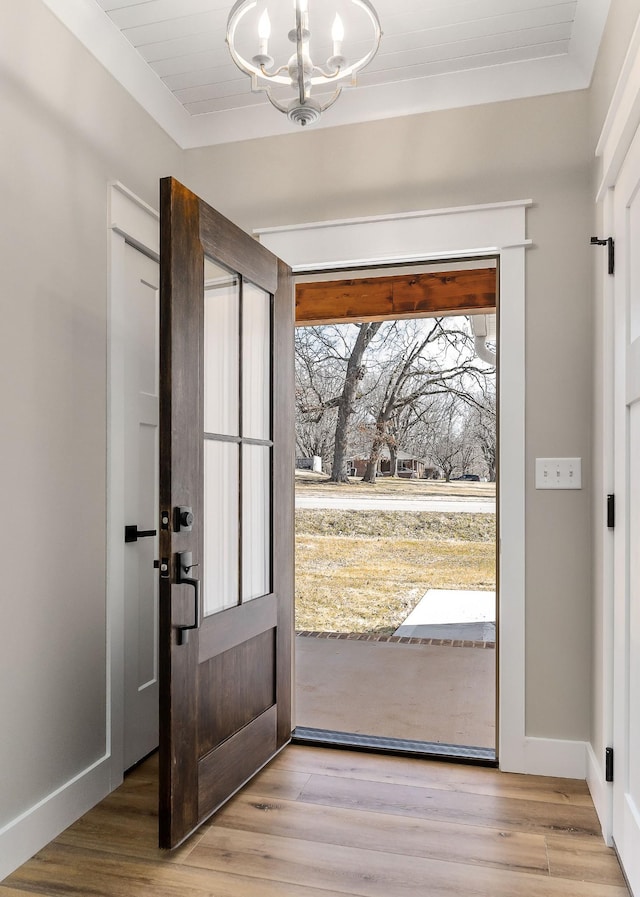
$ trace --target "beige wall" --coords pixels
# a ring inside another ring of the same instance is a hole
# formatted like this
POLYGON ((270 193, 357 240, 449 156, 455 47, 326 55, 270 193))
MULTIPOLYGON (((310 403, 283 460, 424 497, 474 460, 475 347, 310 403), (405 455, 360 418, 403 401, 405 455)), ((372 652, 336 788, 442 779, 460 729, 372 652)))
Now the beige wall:
MULTIPOLYGON (((1 487, 4 511, 0 516, 3 573, 0 607, 3 635, 0 657, 0 828, 96 761, 106 750, 106 617, 105 594, 107 262, 107 184, 112 179, 119 179, 155 205, 159 175, 181 172, 181 152, 37 0, 0 5, 0 67, 2 236, 0 244, 2 322, 0 328, 1 487)), ((11 859, 0 850, 0 867, 11 859)))
POLYGON ((581 492, 541 493, 532 488, 535 456, 581 456, 589 471, 591 432, 590 184, 592 157, 589 135, 589 96, 587 91, 416 116, 191 151, 187 155, 188 184, 246 229, 260 226, 530 198, 535 202, 528 214, 528 234, 535 244, 527 253, 527 653, 527 734, 585 740, 589 732, 590 698, 590 477, 581 492))

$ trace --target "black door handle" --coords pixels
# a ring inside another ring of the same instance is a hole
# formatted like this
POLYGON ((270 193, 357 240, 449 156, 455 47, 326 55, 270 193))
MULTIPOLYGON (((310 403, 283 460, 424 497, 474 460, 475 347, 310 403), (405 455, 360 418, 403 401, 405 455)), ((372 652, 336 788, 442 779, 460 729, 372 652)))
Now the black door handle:
POLYGON ((156 530, 138 530, 137 525, 125 525, 125 543, 136 542, 139 538, 156 536, 157 532, 156 530))
POLYGON ((192 552, 188 551, 184 551, 179 553, 177 557, 177 583, 192 586, 194 590, 194 622, 189 625, 180 625, 176 627, 178 631, 177 636, 177 641, 178 645, 183 645, 188 643, 189 637, 189 630, 198 629, 200 625, 201 601, 200 580, 186 575, 199 564, 192 564, 192 552))

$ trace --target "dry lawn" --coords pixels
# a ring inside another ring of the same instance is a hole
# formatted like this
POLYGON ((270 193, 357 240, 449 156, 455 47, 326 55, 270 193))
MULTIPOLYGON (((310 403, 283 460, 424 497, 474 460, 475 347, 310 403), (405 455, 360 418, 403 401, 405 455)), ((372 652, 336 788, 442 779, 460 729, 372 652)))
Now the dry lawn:
POLYGON ((392 634, 429 588, 491 590, 495 588, 495 516, 488 514, 448 513, 298 510, 296 514, 296 629, 392 634))
POLYGON ((350 478, 348 484, 331 483, 327 475, 306 471, 296 470, 295 479, 296 493, 300 495, 372 497, 394 496, 398 498, 416 498, 427 496, 446 499, 495 498, 497 484, 491 483, 464 481, 454 481, 450 482, 421 479, 379 477, 374 484, 364 483, 360 478, 350 478))

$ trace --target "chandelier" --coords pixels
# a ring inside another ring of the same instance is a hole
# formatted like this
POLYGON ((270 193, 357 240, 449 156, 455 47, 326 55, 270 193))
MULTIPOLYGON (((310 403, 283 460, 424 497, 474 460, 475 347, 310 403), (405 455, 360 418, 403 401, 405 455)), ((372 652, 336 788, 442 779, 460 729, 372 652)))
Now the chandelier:
POLYGON ((238 68, 250 76, 252 91, 264 91, 274 107, 287 115, 291 121, 302 126, 311 124, 338 99, 343 87, 355 86, 357 73, 371 61, 377 52, 382 34, 378 17, 369 0, 241 0, 240 0, 236 1, 229 15, 226 38, 232 58, 238 68))

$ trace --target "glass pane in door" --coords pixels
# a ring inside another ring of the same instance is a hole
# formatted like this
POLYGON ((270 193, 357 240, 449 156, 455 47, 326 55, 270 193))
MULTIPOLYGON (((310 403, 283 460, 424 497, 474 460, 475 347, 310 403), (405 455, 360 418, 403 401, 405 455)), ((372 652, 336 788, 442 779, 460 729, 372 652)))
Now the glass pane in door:
POLYGON ((236 275, 205 257, 204 322, 204 428, 206 433, 239 436, 239 310, 240 304, 239 281, 236 275))
POLYGON ((246 443, 243 447, 242 530, 242 567, 243 573, 242 596, 243 603, 271 592, 271 506, 270 485, 271 447, 246 443))
POLYGON ((243 283, 242 367, 242 401, 243 437, 266 440, 271 439, 271 310, 272 300, 270 294, 248 282, 243 283))
POLYGON ((207 439, 204 446, 204 567, 202 572, 203 594, 203 614, 207 616, 238 604, 239 546, 239 503, 238 488, 239 466, 239 447, 237 443, 207 439))

